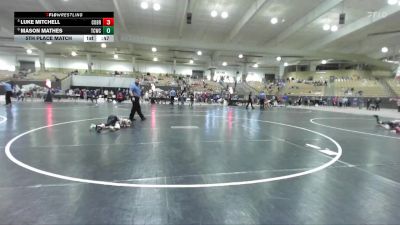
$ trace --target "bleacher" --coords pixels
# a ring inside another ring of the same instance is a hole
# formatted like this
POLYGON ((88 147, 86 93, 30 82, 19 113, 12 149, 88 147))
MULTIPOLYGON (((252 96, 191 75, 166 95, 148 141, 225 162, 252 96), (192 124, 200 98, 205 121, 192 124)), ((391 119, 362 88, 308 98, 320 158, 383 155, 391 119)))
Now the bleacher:
MULTIPOLYGON (((312 72, 293 72, 289 73, 284 76, 286 83, 284 87, 279 89, 277 85, 255 81, 251 81, 247 82, 242 89, 246 90, 241 92, 257 92, 264 91, 268 94, 273 95, 284 94, 291 95, 324 96, 326 86, 316 86, 311 82, 320 81, 329 81, 334 76, 335 82, 329 84, 335 96, 356 96, 360 91, 364 97, 390 97, 387 90, 389 85, 399 97, 400 95, 400 82, 392 78, 386 78, 387 74, 382 75, 383 71, 334 70, 334 71, 312 72), (383 84, 372 75, 385 79, 388 85, 383 84), (290 83, 288 80, 290 77, 290 83)), ((72 70, 61 72, 56 69, 50 69, 49 71, 43 72, 36 72, 27 74, 27 76, 19 78, 12 78, 18 72, 0 71, 0 80, 14 80, 39 81, 49 79, 54 80, 55 77, 62 79, 66 77, 72 70)), ((153 83, 157 86, 174 87, 178 86, 178 78, 171 74, 149 74, 145 75, 139 72, 129 74, 129 77, 135 77, 144 78, 144 82, 148 82, 153 83)), ((205 86, 202 80, 196 80, 192 79, 190 83, 190 89, 197 92, 220 92, 223 88, 220 84, 214 81, 205 80, 205 86)))
POLYGON ((6 79, 13 80, 25 80, 27 81, 32 80, 39 81, 43 81, 47 79, 51 79, 54 80, 54 76, 55 76, 59 79, 61 79, 67 76, 67 74, 50 72, 43 72, 23 73, 6 71, 0 71, 0 79, 2 80, 6 79))
POLYGON ((205 81, 208 88, 215 91, 220 91, 222 88, 220 84, 214 81, 207 81, 209 80, 205 81))
POLYGON ((270 95, 277 95, 279 93, 278 86, 275 85, 271 83, 272 84, 268 84, 256 81, 248 81, 247 83, 251 88, 255 89, 258 93, 262 91, 270 95))
MULTIPOLYGON (((363 96, 368 97, 389 97, 387 92, 385 88, 375 77, 387 77, 388 73, 384 71, 374 71, 352 70, 330 70, 332 71, 306 72, 292 72, 286 75, 285 78, 289 78, 292 80, 315 81, 330 81, 333 76, 335 78, 334 83, 331 84, 334 90, 335 96, 355 96, 361 91, 363 96)), ((305 85, 301 86, 299 91, 294 91, 295 94, 307 92, 312 91, 312 87, 308 87, 305 85)), ((314 90, 314 92, 322 92, 322 96, 324 93, 324 89, 320 90, 314 90)))
POLYGON ((221 85, 216 82, 212 81, 205 80, 203 84, 203 81, 201 80, 192 80, 190 85, 190 89, 193 91, 198 92, 220 92, 222 88, 221 85), (204 85, 205 82, 205 87, 204 85))
POLYGON ((311 83, 305 83, 289 82, 291 83, 286 83, 286 85, 284 88, 283 92, 290 96, 296 95, 305 96, 323 96, 324 94, 324 86, 316 86, 311 83))
POLYGON ((386 81, 388 84, 397 95, 398 96, 400 96, 400 80, 396 80, 391 78, 392 79, 386 79, 386 81))
POLYGON ((265 86, 266 85, 261 82, 255 81, 248 81, 247 83, 248 85, 256 90, 258 91, 256 92, 259 92, 266 89, 265 86))
POLYGON ((154 76, 158 79, 155 82, 156 86, 177 86, 177 82, 175 80, 172 75, 157 75, 159 76, 154 76))
POLYGON ((336 79, 349 80, 356 80, 364 78, 371 78, 373 73, 373 72, 368 71, 356 70, 327 70, 325 71, 318 71, 314 72, 308 71, 303 71, 291 72, 285 75, 284 78, 291 78, 295 80, 317 81, 328 81, 332 78, 330 77, 335 77, 336 79))
POLYGON ((25 79, 28 80, 43 80, 49 79, 54 80, 55 78, 55 77, 59 79, 63 79, 63 78, 67 77, 67 74, 58 72, 49 72, 45 71, 47 72, 36 72, 28 75, 25 79))
POLYGON ((338 96, 356 95, 358 92, 362 91, 362 96, 369 97, 388 97, 386 92, 384 88, 381 83, 380 83, 376 80, 360 79, 362 80, 340 80, 340 79, 335 81, 335 94, 338 96), (347 94, 345 92, 349 90, 351 91, 347 94), (353 91, 350 90, 353 89, 353 91))
POLYGON ((92 72, 90 72, 84 69, 79 69, 59 68, 46 68, 46 72, 56 73, 63 74, 68 74, 74 71, 78 74, 80 75, 89 76, 109 76, 128 77, 142 77, 142 73, 138 72, 117 71, 101 70, 92 70, 92 72))
POLYGON ((0 70, 0 80, 7 80, 12 79, 14 72, 5 70, 0 70))

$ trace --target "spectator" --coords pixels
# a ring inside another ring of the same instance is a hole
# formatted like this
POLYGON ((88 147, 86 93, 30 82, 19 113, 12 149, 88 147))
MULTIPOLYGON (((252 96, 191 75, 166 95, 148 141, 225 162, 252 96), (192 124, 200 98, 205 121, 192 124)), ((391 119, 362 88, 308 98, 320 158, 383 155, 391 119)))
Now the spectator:
POLYGON ((4 88, 6 92, 6 97, 5 95, 6 101, 6 106, 11 106, 11 100, 12 92, 13 88, 12 88, 11 84, 5 82, 1 82, 1 84, 4 88))
POLYGON ((380 107, 381 101, 379 97, 375 99, 375 108, 376 110, 380 110, 380 107))
POLYGON ((266 107, 265 106, 266 95, 264 91, 261 91, 259 95, 260 105, 260 110, 262 110, 266 107))
POLYGON ((193 107, 194 99, 194 95, 192 91, 190 94, 190 107, 193 107))
POLYGON ((180 99, 181 105, 184 105, 185 100, 186 102, 186 97, 185 92, 182 91, 180 95, 180 99))
POLYGON ((358 105, 359 109, 363 109, 362 108, 364 104, 364 102, 362 98, 360 98, 362 97, 358 98, 358 105))
POLYGON ((176 91, 172 88, 170 91, 169 95, 170 97, 170 104, 173 105, 174 103, 174 99, 176 95, 176 91))
POLYGON ((369 110, 370 110, 371 101, 368 97, 367 102, 367 107, 366 105, 368 111, 369 110))
POLYGON ((252 92, 250 92, 248 96, 247 105, 246 104, 246 108, 247 110, 250 103, 252 109, 254 109, 253 105, 252 96, 252 92))
POLYGON ((117 102, 119 103, 123 102, 125 98, 122 92, 120 92, 122 91, 118 92, 116 99, 117 102))
POLYGON ((106 90, 108 89, 104 90, 104 99, 107 99, 108 97, 108 90, 106 90))
POLYGON ((400 112, 400 97, 398 97, 397 100, 395 100, 398 108, 398 112, 400 112))

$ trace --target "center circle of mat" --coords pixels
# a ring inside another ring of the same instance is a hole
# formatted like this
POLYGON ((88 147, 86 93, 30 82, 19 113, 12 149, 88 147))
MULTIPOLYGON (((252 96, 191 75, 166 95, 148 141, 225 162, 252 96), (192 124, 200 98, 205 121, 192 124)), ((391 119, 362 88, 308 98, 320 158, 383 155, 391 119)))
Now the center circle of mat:
MULTIPOLYGON (((301 130, 309 132, 327 139, 335 145, 337 149, 337 154, 329 161, 317 167, 301 172, 281 176, 259 179, 230 182, 210 183, 188 184, 143 184, 127 183, 85 179, 67 176, 46 171, 31 166, 21 161, 14 157, 11 151, 11 147, 14 142, 24 136, 40 130, 52 127, 75 123, 97 120, 104 120, 104 118, 89 118, 91 119, 76 120, 53 124, 48 125, 32 129, 18 135, 10 140, 5 147, 5 154, 11 161, 20 166, 31 171, 44 175, 64 180, 89 184, 95 184, 109 186, 143 188, 203 188, 218 187, 235 186, 265 183, 275 181, 284 180, 307 175, 323 170, 338 161, 342 154, 342 148, 339 143, 332 138, 324 134, 302 127, 276 122, 264 120, 241 118, 235 118, 237 119, 253 121, 283 126, 301 130)), ((159 115, 156 117, 171 116, 181 116, 183 115, 168 114, 164 115, 159 115)), ((189 116, 203 117, 206 115, 191 115, 189 116)), ((228 118, 224 116, 214 116, 212 117, 225 118, 228 118)))
POLYGON ((1 120, 0 119, 0 124, 6 122, 7 120, 7 118, 3 116, 0 116, 1 120))

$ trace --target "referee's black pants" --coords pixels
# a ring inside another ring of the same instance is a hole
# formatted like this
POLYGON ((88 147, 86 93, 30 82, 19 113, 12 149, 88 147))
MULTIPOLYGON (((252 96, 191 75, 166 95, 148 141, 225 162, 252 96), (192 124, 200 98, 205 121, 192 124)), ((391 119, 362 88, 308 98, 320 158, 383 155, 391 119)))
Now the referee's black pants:
POLYGON ((6 105, 12 104, 11 103, 11 101, 12 91, 7 91, 6 94, 5 99, 6 97, 6 105))
POLYGON ((260 99, 260 109, 264 109, 265 107, 265 99, 260 99))
POLYGON ((248 100, 247 102, 246 109, 248 108, 249 104, 251 105, 252 109, 254 109, 253 105, 252 100, 248 100))
POLYGON ((140 102, 140 98, 135 96, 135 97, 131 99, 132 101, 132 107, 131 112, 129 118, 132 122, 133 121, 135 113, 137 112, 141 119, 144 120, 145 118, 141 111, 140 102))

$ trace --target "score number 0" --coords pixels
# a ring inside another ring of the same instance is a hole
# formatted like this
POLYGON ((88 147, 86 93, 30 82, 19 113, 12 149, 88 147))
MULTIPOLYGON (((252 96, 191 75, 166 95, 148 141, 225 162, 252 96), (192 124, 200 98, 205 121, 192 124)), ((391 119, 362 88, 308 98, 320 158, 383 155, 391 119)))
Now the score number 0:
POLYGON ((114 34, 114 18, 103 18, 103 34, 108 34, 106 35, 114 34))

